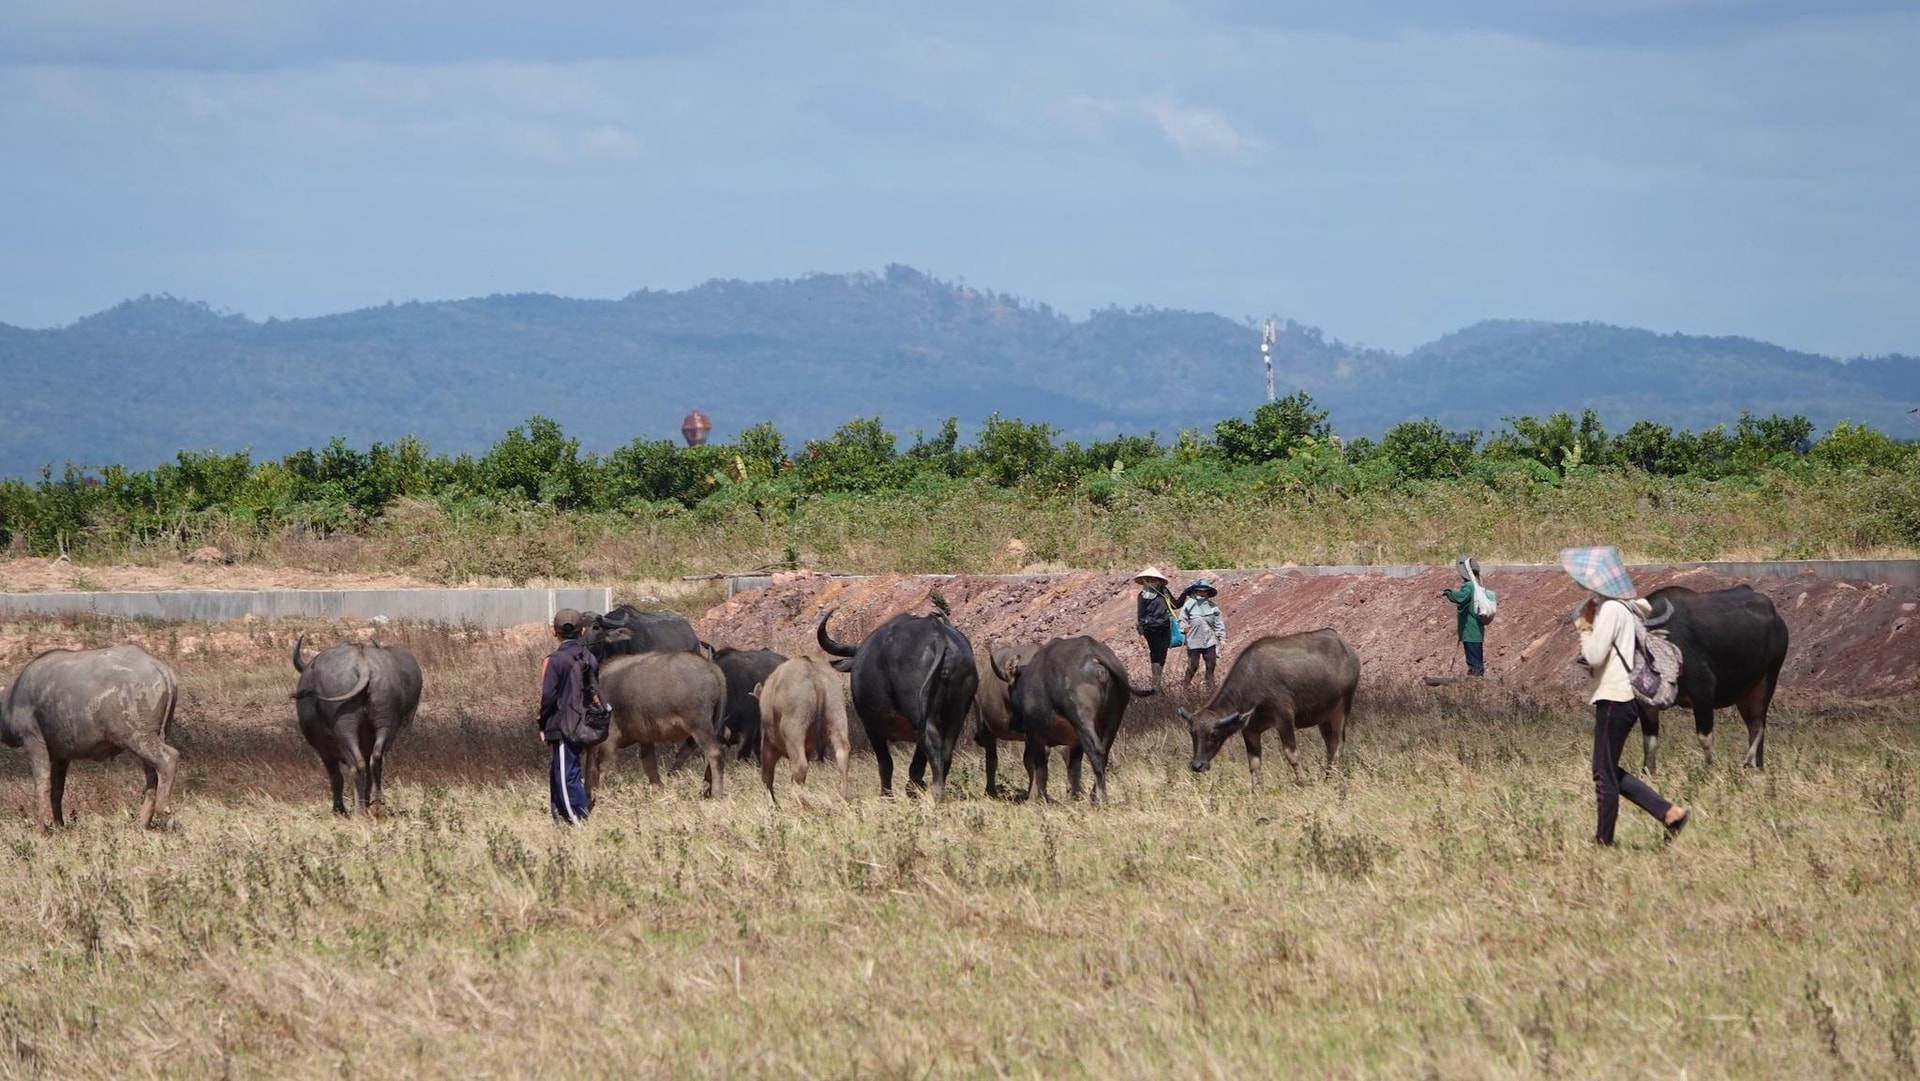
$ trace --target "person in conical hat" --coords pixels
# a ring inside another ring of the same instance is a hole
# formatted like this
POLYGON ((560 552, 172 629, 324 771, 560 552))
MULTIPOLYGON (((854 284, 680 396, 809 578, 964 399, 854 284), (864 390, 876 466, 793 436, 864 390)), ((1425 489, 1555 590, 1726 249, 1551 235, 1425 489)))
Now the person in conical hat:
POLYGON ((1651 613, 1651 605, 1640 599, 1618 551, 1610 546, 1564 549, 1558 560, 1569 576, 1592 594, 1575 617, 1581 643, 1579 659, 1593 678, 1590 700, 1595 709, 1592 772, 1596 796, 1596 844, 1612 845, 1622 795, 1662 823, 1667 841, 1675 838, 1688 823, 1689 809, 1668 802, 1650 785, 1625 771, 1619 759, 1630 731, 1642 720, 1642 709, 1630 681, 1638 634, 1647 633, 1640 625, 1651 613))
POLYGON ((1169 591, 1169 578, 1155 566, 1148 566, 1135 575, 1133 580, 1139 590, 1136 600, 1136 627, 1148 647, 1153 686, 1156 691, 1161 688, 1165 662, 1171 643, 1175 613, 1178 605, 1169 591))

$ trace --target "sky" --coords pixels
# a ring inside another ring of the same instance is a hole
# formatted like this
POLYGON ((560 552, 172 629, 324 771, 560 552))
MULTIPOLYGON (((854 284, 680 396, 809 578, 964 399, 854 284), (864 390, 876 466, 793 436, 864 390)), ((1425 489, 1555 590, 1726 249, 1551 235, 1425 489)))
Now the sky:
POLYGON ((811 4, 465 0, 0 0, 0 323, 59 326, 133 295, 172 294, 259 319, 315 315, 392 302, 529 291, 586 297, 908 264, 943 278, 1045 302, 1076 316, 1114 303, 1293 318, 1350 342, 1401 351, 1484 318, 1595 320, 1673 332, 1742 335, 1836 356, 1920 351, 1920 8, 1881 0, 1356 0, 1340 5, 1279 0, 815 0, 811 4))

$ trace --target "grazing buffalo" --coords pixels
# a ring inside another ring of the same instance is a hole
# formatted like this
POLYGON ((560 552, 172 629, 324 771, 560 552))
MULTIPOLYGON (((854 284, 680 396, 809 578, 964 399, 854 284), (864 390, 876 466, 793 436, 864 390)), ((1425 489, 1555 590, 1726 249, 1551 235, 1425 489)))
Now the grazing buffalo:
POLYGON ((696 652, 658 652, 612 659, 600 666, 599 694, 613 712, 610 736, 588 753, 586 782, 589 792, 597 790, 604 772, 612 767, 618 748, 638 743, 649 782, 656 788, 661 785, 656 743, 690 740, 703 751, 707 761, 705 795, 716 798, 723 795, 724 757, 720 736, 726 699, 726 678, 718 666, 696 652))
POLYGON ((352 782, 355 810, 378 817, 384 816, 383 763, 398 734, 414 719, 422 693, 423 677, 416 659, 402 648, 346 643, 336 645, 303 662, 304 637, 297 637, 291 663, 300 675, 293 697, 301 733, 323 761, 330 781, 335 814, 351 815, 342 798, 345 784, 352 782))
POLYGON ((703 652, 703 647, 691 624, 683 616, 667 611, 644 611, 629 605, 622 605, 605 614, 588 613, 583 619, 582 643, 603 662, 614 657, 659 652, 703 652))
MULTIPOLYGON (((1788 628, 1770 599, 1744 585, 1704 594, 1678 585, 1655 590, 1647 598, 1656 612, 1649 625, 1657 624, 1681 651, 1683 663, 1675 706, 1692 708, 1697 732, 1707 763, 1711 766, 1715 710, 1735 705, 1747 727, 1749 739, 1744 765, 1764 769, 1764 740, 1767 716, 1789 645, 1788 628)), ((1643 745, 1646 772, 1655 772, 1659 727, 1659 712, 1647 709, 1644 715, 1643 745)))
POLYGON ((151 825, 157 815, 163 824, 171 820, 170 797, 180 754, 165 741, 178 700, 177 683, 171 669, 136 645, 126 645, 94 650, 52 650, 31 660, 10 688, 0 688, 0 744, 25 749, 36 778, 39 798, 38 819, 44 829, 64 824, 64 788, 71 761, 109 759, 126 749, 141 760, 146 774, 145 794, 136 822, 142 829, 151 825))
POLYGON ((975 664, 980 676, 973 705, 976 722, 974 741, 985 751, 986 794, 995 798, 1002 793, 997 778, 999 741, 1024 741, 1026 735, 1013 725, 1009 693, 1011 677, 1000 675, 1002 671, 1015 672, 1030 659, 1040 647, 1036 644, 1023 644, 992 651, 985 665, 975 664))
POLYGON ((791 760, 791 778, 794 785, 804 786, 811 756, 823 747, 830 748, 840 772, 842 799, 850 798, 848 719, 838 673, 826 662, 810 657, 797 657, 781 663, 755 691, 760 717, 759 757, 763 781, 771 799, 776 767, 782 757, 791 760))
POLYGON ((1193 743, 1192 770, 1204 772, 1227 737, 1239 730, 1248 754, 1251 781, 1259 784, 1262 733, 1276 726, 1297 782, 1304 782, 1294 731, 1318 725, 1326 746, 1328 774, 1335 768, 1360 674, 1359 657, 1335 631, 1325 628, 1315 631, 1260 638, 1246 647, 1207 706, 1197 713, 1179 712, 1190 727, 1193 743))
POLYGON ((912 742, 916 747, 908 774, 912 786, 922 785, 928 763, 932 766, 931 796, 936 800, 942 797, 951 757, 980 681, 969 641, 943 615, 917 616, 902 614, 891 618, 856 646, 837 641, 828 633, 829 609, 816 628, 817 641, 827 654, 850 660, 835 663, 835 668, 850 672, 853 703, 875 753, 883 795, 891 795, 893 767, 889 741, 912 742))
POLYGON ((739 743, 739 759, 750 762, 756 758, 760 743, 761 710, 754 691, 788 658, 770 649, 744 650, 723 647, 715 651, 712 658, 725 676, 726 703, 723 718, 722 741, 728 744, 739 743))
POLYGON ((1008 660, 997 654, 992 659, 996 675, 1008 681, 1011 721, 1024 735, 1030 800, 1046 800, 1048 747, 1070 747, 1068 767, 1072 797, 1081 797, 1081 758, 1091 759, 1094 775, 1093 799, 1098 802, 1107 802, 1106 774, 1109 755, 1131 697, 1155 694, 1155 690, 1131 688, 1124 666, 1109 647, 1093 638, 1083 636, 1050 640, 1010 672, 1008 660))

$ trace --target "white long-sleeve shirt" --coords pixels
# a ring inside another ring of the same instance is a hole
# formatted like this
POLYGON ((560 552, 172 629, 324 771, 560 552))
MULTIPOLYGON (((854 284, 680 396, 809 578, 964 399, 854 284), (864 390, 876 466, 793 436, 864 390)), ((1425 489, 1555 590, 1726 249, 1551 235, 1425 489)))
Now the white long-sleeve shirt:
POLYGON ((1631 662, 1635 647, 1635 614, 1643 619, 1652 614, 1651 605, 1643 599, 1628 601, 1608 599, 1599 604, 1591 630, 1582 631, 1581 655, 1594 679, 1590 702, 1630 702, 1635 700, 1630 680, 1631 662))

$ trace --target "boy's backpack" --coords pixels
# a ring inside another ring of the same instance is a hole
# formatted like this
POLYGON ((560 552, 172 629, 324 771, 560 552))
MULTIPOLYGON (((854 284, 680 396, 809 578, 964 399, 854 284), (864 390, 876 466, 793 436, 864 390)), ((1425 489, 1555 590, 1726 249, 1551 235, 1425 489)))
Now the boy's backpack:
MULTIPOLYGON (((1621 662, 1629 668, 1629 681, 1636 698, 1643 706, 1656 710, 1666 709, 1674 704, 1678 696, 1678 684, 1684 665, 1682 652, 1661 632, 1652 630, 1629 608, 1634 630, 1634 655, 1631 663, 1622 655, 1621 662)), ((1616 644, 1615 655, 1620 655, 1616 644)))
POLYGON ((1481 585, 1470 564, 1463 560, 1469 582, 1472 588, 1471 597, 1471 610, 1474 615, 1483 625, 1492 621, 1498 613, 1497 594, 1481 585))
POLYGON ((591 677, 593 656, 582 648, 573 657, 573 693, 578 699, 578 705, 563 704, 561 708, 560 733, 564 739, 587 746, 593 746, 605 741, 610 733, 613 710, 600 699, 596 680, 591 677))
POLYGON ((1476 579, 1472 584, 1472 611, 1482 624, 1491 622, 1498 613, 1496 592, 1481 586, 1476 579))

